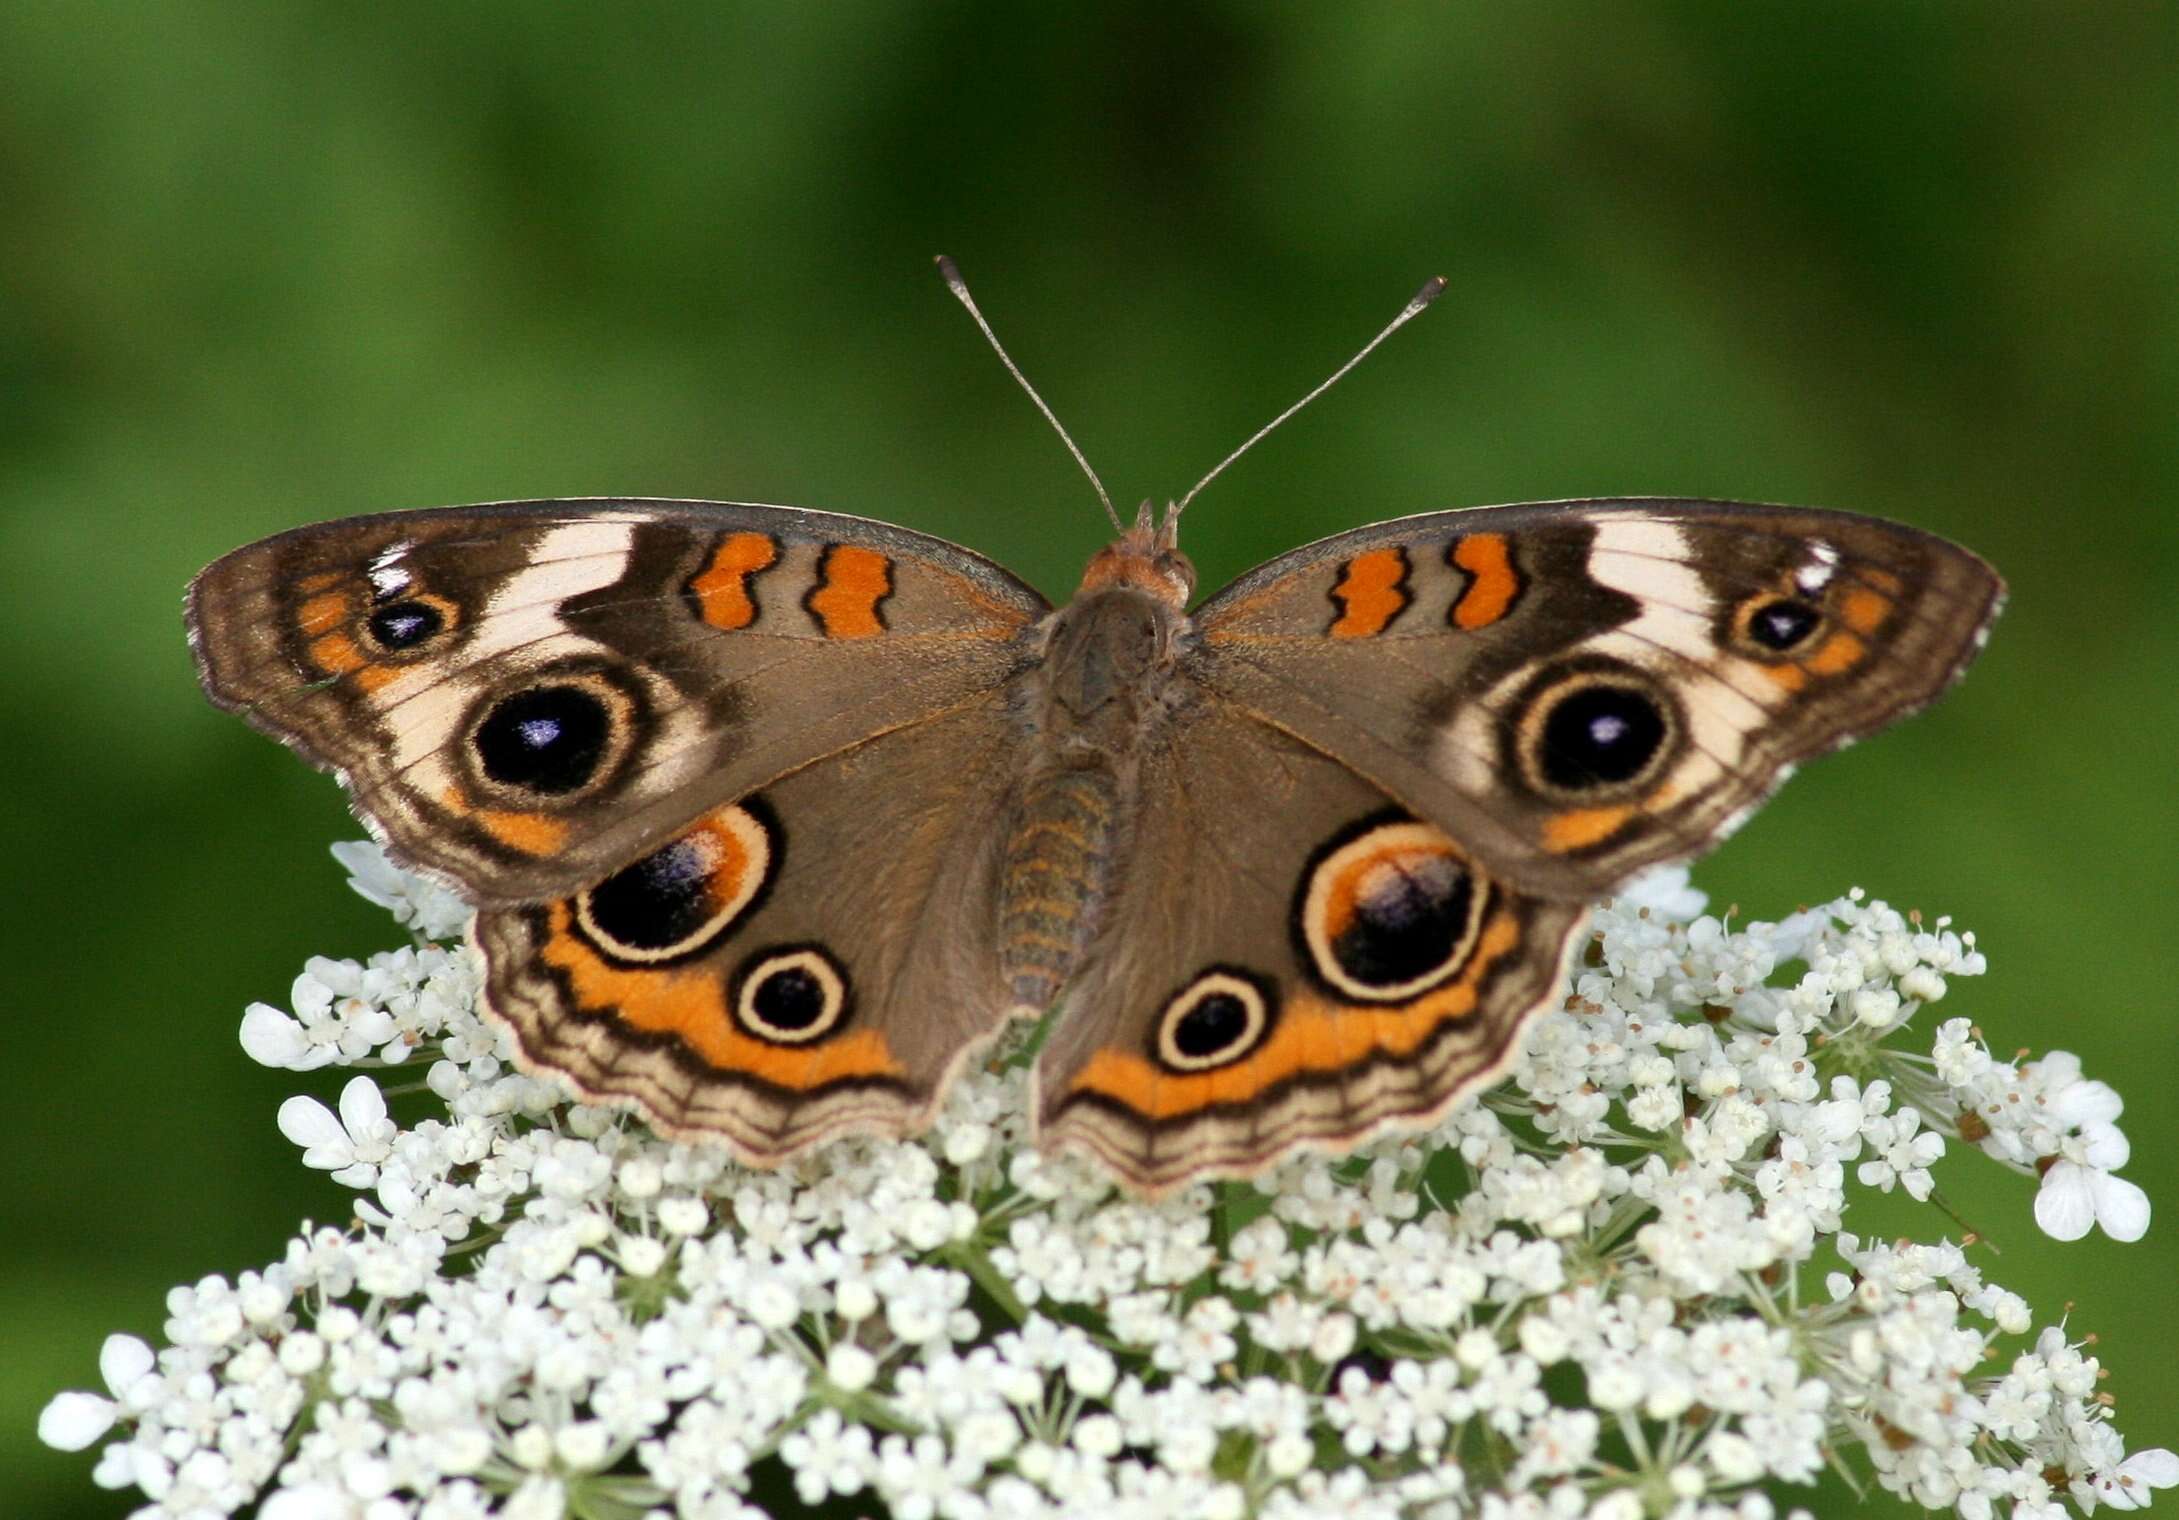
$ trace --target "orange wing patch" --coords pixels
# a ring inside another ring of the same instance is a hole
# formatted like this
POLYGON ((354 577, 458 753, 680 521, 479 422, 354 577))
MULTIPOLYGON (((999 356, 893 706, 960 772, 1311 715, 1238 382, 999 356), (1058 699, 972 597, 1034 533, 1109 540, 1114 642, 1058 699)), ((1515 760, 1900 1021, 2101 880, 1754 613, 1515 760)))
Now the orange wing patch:
POLYGON ((1450 620, 1456 627, 1470 631, 1486 627, 1502 619, 1518 599, 1522 584, 1503 533, 1478 533, 1462 537, 1454 542, 1448 556, 1450 563, 1467 574, 1469 580, 1451 609, 1450 620))
MULTIPOLYGON (((305 655, 320 676, 334 678, 353 676, 366 693, 378 691, 400 673, 394 668, 373 662, 348 630, 354 612, 352 594, 337 590, 325 590, 311 596, 295 609, 295 626, 307 641, 305 655)), ((339 576, 310 578, 315 581, 329 578, 337 582, 339 576)))
POLYGON ((819 584, 806 596, 804 605, 827 638, 866 638, 878 636, 887 631, 880 604, 893 593, 892 562, 888 557, 868 549, 847 545, 827 546, 819 563, 819 584))
POLYGON ((805 1047, 779 1046, 748 1036, 735 1027, 720 974, 699 964, 670 968, 621 969, 608 963, 574 933, 570 904, 558 901, 549 907, 549 932, 538 952, 543 962, 564 975, 576 1006, 587 1013, 604 1014, 641 1033, 669 1036, 723 1076, 744 1076, 785 1089, 807 1092, 840 1081, 861 1078, 904 1078, 907 1073, 876 1029, 861 1029, 805 1047))
POLYGON ((480 808, 475 814, 476 821, 499 842, 524 854, 542 858, 557 853, 565 844, 571 827, 565 820, 545 814, 480 808))
POLYGON ((1631 803, 1606 806, 1567 809, 1552 814, 1544 821, 1542 841, 1545 849, 1554 853, 1565 853, 1600 843, 1617 833, 1638 811, 1631 803))
POLYGON ((1892 605, 1891 599, 1880 592, 1866 587, 1854 587, 1844 592, 1840 602, 1840 618, 1848 627, 1859 633, 1872 633, 1888 618, 1892 605))
POLYGON ((461 787, 449 785, 440 792, 439 801, 449 812, 472 820, 501 845, 527 855, 542 858, 556 853, 565 843, 571 827, 567 822, 550 814, 475 807, 461 787))
POLYGON ((1458 978, 1405 1005, 1364 1008, 1305 995, 1289 998, 1270 1037, 1254 1054, 1230 1067, 1190 1075, 1164 1070, 1137 1052, 1108 1048, 1095 1052, 1069 1090, 1100 1094, 1145 1117, 1159 1120, 1185 1116, 1219 1104, 1250 1103, 1266 1090, 1294 1077, 1333 1076, 1377 1055, 1411 1055, 1446 1024, 1471 1017, 1477 1009, 1480 985, 1492 966, 1517 950, 1523 938, 1517 916, 1501 909, 1486 925, 1471 961, 1458 978))
POLYGON ((776 563, 780 554, 776 539, 763 533, 741 532, 728 535, 718 546, 707 565, 688 581, 686 590, 703 622, 727 632, 744 628, 756 621, 758 610, 751 589, 753 578, 776 563))
POLYGON ((311 642, 308 653, 312 662, 324 675, 335 676, 350 674, 364 667, 366 660, 352 638, 342 631, 322 635, 311 642))
POLYGON ((307 654, 310 661, 322 675, 336 677, 352 674, 366 665, 367 659, 347 629, 352 616, 351 597, 341 590, 327 590, 311 596, 297 607, 294 615, 296 628, 307 642, 307 654))
POLYGON ((1833 633, 1805 662, 1805 669, 1818 676, 1833 676, 1844 672, 1860 662, 1866 653, 1866 647, 1860 638, 1841 629, 1833 633))
POLYGON ((336 590, 313 596, 301 604, 296 613, 298 626, 306 636, 322 635, 344 623, 350 615, 348 595, 336 590))
POLYGON ((1411 569, 1404 549, 1396 546, 1364 552, 1348 561, 1329 595, 1343 609, 1328 631, 1331 637, 1345 639, 1373 637, 1383 632, 1406 609, 1412 599, 1405 587, 1411 569))

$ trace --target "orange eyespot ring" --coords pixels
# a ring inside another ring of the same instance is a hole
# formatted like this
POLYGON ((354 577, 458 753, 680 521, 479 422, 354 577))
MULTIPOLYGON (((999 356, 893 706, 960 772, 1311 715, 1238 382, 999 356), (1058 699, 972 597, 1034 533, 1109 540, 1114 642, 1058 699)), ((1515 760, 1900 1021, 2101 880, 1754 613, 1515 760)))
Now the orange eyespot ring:
POLYGON ((1473 953, 1488 900, 1488 885, 1462 850, 1442 830, 1399 813, 1369 818, 1333 837, 1301 876, 1294 913, 1294 932, 1307 964, 1328 989, 1353 1002, 1407 1002, 1460 973, 1473 953))
POLYGON ((626 965, 655 965, 687 959, 705 950, 754 909, 777 874, 782 852, 777 822, 759 799, 751 798, 708 814, 676 839, 575 897, 573 907, 576 930, 609 960, 626 965))

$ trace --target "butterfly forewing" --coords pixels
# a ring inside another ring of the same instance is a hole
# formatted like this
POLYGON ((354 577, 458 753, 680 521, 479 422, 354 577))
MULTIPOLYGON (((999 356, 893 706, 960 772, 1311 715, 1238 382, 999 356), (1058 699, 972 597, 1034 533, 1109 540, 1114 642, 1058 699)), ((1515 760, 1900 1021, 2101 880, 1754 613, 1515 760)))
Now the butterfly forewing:
POLYGON ((1928 702, 1956 677, 1980 645, 2004 589, 1988 565, 1958 547, 1914 530, 1853 515, 1726 503, 1622 500, 1474 509, 1403 519, 1342 534, 1272 561, 1212 598, 1200 611, 1199 680, 1357 770, 1457 835, 1500 876, 1548 896, 1595 898, 1646 866, 1691 855, 1712 844, 1802 760, 1872 731, 1928 702))
POLYGON ((873 734, 921 721, 999 686, 1024 658, 1019 636, 1047 607, 1035 592, 986 561, 939 541, 858 518, 762 506, 644 501, 524 503, 382 515, 300 529, 235 552, 206 569, 190 590, 189 619, 208 692, 343 778, 398 857, 452 879, 477 903, 538 901, 588 885, 664 841, 702 812, 873 734))

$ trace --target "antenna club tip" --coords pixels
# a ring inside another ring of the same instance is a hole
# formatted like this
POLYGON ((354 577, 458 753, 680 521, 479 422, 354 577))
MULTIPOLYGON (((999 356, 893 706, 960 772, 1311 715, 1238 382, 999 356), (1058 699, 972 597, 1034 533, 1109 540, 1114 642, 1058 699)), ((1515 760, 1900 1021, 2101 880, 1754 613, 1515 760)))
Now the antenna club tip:
POLYGON ((934 257, 934 262, 945 283, 958 294, 966 287, 957 264, 949 255, 939 254, 934 257))
POLYGON ((1437 299, 1449 287, 1449 281, 1446 276, 1436 275, 1427 280, 1412 299, 1409 306, 1413 309, 1419 310, 1437 299))

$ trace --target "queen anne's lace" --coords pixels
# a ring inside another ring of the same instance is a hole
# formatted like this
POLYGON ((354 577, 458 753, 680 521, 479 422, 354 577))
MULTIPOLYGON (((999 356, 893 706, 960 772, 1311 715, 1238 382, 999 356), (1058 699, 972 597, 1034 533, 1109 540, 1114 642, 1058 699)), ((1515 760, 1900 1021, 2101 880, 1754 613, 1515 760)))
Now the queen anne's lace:
MULTIPOLYGON (((2170 1451, 2127 1453, 2095 1389, 2098 1363, 1983 1275, 1968 1243, 1867 1242, 1841 1230, 1855 1185, 1929 1199, 1948 1143, 1962 1138, 2041 1183, 2034 1214, 2051 1235, 2138 1237, 2149 1217, 2141 1190, 2111 1174, 2126 1156, 2117 1096, 2061 1051, 2022 1065, 1995 1059, 1964 1018, 1942 1023, 1926 1056, 1895 1043, 1918 1010, 1985 966, 1972 938, 1852 896, 1785 920, 1730 931, 1673 872, 1603 908, 1564 1008, 1541 1019, 1509 1081, 1428 1133, 1147 1204, 1117 1194, 1085 1166, 1023 1149, 1021 1072, 968 1075, 931 1134, 908 1143, 835 1142, 779 1174, 754 1173, 517 1073, 478 1014, 470 956, 427 943, 362 963, 312 960, 286 1011, 251 1008, 242 1042, 267 1065, 367 1067, 327 1103, 297 1096, 278 1115, 305 1162, 360 1190, 349 1228, 304 1228, 274 1265, 172 1291, 164 1351, 116 1335, 99 1360, 107 1393, 56 1396, 39 1426, 49 1445, 102 1448, 95 1481, 145 1494, 144 1516, 224 1516, 261 1500, 264 1520, 756 1514, 756 1502, 872 1494, 898 1517, 1128 1516, 1755 1517, 1832 1466, 1964 1519, 2137 1507, 2179 1479, 2170 1451)), ((359 845, 341 852, 361 890, 431 937, 457 927, 446 898, 359 845)))

